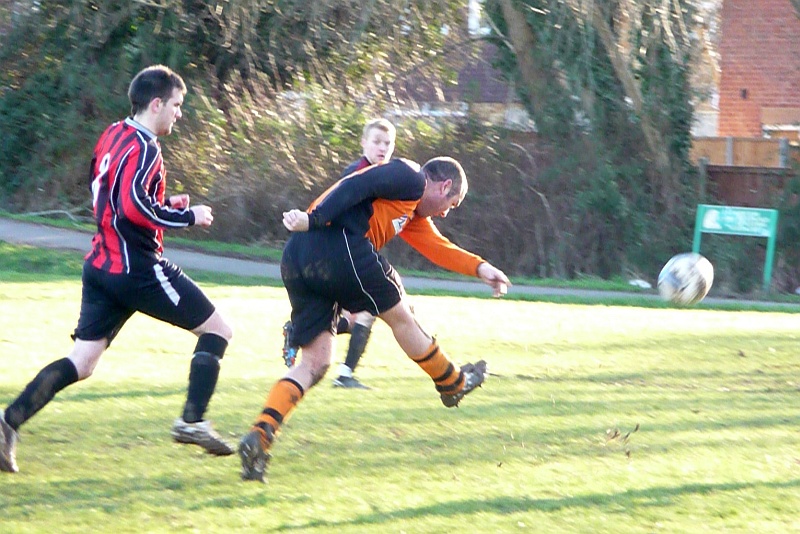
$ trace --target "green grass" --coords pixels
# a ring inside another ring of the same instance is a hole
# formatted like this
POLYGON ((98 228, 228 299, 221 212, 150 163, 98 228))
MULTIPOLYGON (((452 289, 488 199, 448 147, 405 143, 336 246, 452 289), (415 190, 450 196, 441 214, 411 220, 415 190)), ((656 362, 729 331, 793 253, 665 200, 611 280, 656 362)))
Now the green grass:
MULTIPOLYGON (((385 325, 378 322, 358 374, 372 391, 345 391, 330 387, 330 375, 304 399, 275 446, 267 486, 239 481, 237 457, 215 458, 170 441, 169 428, 184 399, 193 335, 136 314, 101 360, 93 378, 69 387, 22 428, 18 475, 0 474, 0 532, 410 532, 788 532, 800 530, 800 369, 797 315, 781 312, 571 304, 414 295, 413 300, 419 320, 457 362, 487 358, 492 374, 483 388, 466 398, 458 410, 442 407, 429 379, 401 353, 385 325)), ((0 262, 0 347, 0 406, 4 407, 44 365, 67 354, 79 307, 80 283, 75 271, 42 259, 13 274, 15 260, 0 262)), ((266 391, 283 373, 280 328, 290 311, 284 290, 217 278, 203 287, 236 328, 208 414, 234 443, 260 411, 266 391)), ((347 339, 340 340, 335 361, 343 359, 347 339)), ((14 254, 0 247, 0 260, 14 254)))
POLYGON ((4 211, 0 208, 0 218, 5 218, 20 221, 46 225, 61 228, 91 232, 95 231, 96 227, 92 219, 92 213, 90 205, 82 209, 74 209, 70 211, 62 210, 55 210, 33 214, 17 214, 4 211))

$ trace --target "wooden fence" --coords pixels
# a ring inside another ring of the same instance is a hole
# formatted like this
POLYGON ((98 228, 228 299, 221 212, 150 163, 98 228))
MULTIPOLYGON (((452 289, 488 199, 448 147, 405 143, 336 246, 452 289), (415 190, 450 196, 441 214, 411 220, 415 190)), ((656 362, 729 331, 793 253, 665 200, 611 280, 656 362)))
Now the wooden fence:
POLYGON ((794 146, 786 139, 716 137, 718 138, 695 138, 690 156, 701 170, 701 187, 704 193, 721 203, 734 206, 757 207, 767 208, 776 207, 786 185, 794 175, 793 166, 800 165, 800 148, 794 146))
POLYGON ((790 166, 790 141, 786 139, 719 137, 701 137, 694 139, 690 155, 692 160, 699 163, 701 159, 705 157, 707 165, 720 165, 746 167, 777 168, 786 168, 790 166))

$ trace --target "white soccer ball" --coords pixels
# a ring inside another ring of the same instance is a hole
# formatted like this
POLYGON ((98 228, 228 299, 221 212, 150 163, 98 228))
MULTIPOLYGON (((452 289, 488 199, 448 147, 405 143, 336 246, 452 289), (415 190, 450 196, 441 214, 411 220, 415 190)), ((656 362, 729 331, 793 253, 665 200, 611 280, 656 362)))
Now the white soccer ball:
POLYGON ((658 277, 658 290, 662 298, 670 302, 681 305, 690 305, 701 301, 708 293, 713 283, 714 271, 712 264, 703 256, 697 253, 682 253, 674 256, 663 267, 658 277))

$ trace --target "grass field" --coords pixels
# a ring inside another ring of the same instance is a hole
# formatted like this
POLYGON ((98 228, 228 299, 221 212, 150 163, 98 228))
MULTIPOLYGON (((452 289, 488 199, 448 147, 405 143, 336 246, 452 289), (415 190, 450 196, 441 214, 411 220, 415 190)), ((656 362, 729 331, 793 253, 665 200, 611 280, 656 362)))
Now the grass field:
MULTIPOLYGON (((458 410, 442 407, 429 379, 401 353, 384 324, 377 324, 358 375, 373 391, 345 391, 331 387, 329 377, 307 395, 275 446, 268 485, 240 482, 237 457, 216 458, 170 440, 169 429, 184 400, 192 335, 137 314, 122 331, 90 379, 67 388, 21 429, 18 475, 0 474, 0 532, 408 532, 800 532, 800 316, 794 313, 567 304, 412 295, 418 318, 456 361, 488 360, 492 374, 483 388, 466 398, 458 410)), ((202 284, 236 329, 208 416, 235 443, 259 412, 267 389, 283 374, 280 328, 289 311, 284 289, 234 283, 202 284)), ((42 366, 67 354, 79 307, 80 283, 69 261, 46 276, 0 272, 0 408, 9 403, 42 366)), ((347 338, 340 339, 337 360, 342 360, 347 338)))

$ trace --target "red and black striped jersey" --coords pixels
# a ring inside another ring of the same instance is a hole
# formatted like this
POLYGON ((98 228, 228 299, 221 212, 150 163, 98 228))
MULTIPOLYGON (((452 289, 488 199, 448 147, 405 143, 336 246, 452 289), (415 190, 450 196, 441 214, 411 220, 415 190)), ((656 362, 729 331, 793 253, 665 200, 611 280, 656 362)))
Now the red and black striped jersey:
POLYGON ((372 165, 372 164, 364 154, 359 159, 349 164, 344 170, 340 176, 342 178, 357 171, 365 168, 372 165))
POLYGON ((327 226, 342 227, 353 233, 364 236, 371 241, 376 250, 380 250, 389 240, 398 235, 430 261, 443 268, 470 276, 477 276, 477 267, 486 260, 461 248, 440 233, 430 217, 415 216, 415 210, 424 192, 426 180, 417 163, 395 158, 387 163, 369 166, 356 171, 339 180, 314 201, 308 209, 310 230, 327 226))
POLYGON ((172 209, 165 201, 165 171, 159 144, 156 136, 130 117, 109 126, 100 137, 94 150, 91 166, 91 188, 97 231, 92 241, 92 249, 85 257, 94 267, 114 273, 127 273, 151 268, 160 258, 163 251, 163 229, 185 227, 194 224, 194 214, 188 209, 172 209))

